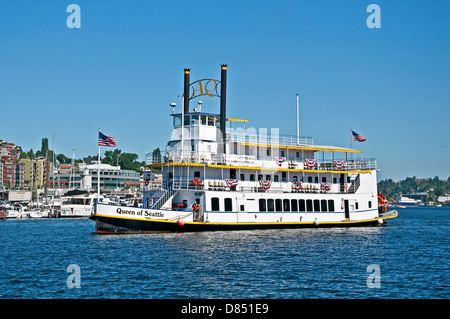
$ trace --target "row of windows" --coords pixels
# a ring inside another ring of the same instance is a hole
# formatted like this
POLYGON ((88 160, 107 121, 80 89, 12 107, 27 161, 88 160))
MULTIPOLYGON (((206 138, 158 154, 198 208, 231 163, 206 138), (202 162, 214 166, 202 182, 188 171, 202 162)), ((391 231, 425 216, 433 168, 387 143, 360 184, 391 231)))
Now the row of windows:
MULTIPOLYGON (((265 199, 261 198, 259 201, 259 211, 264 212, 310 212, 335 212, 334 204, 334 200, 322 200, 314 199, 316 200, 306 199, 308 200, 302 199, 299 200, 295 199, 265 199)), ((220 209, 219 204, 220 200, 216 197, 211 197, 211 211, 219 211, 220 209)), ((233 211, 232 198, 224 198, 224 211, 233 211)))
POLYGON ((308 200, 302 199, 298 200, 294 199, 288 200, 290 199, 266 199, 268 200, 260 198, 259 201, 259 210, 271 212, 275 211, 280 212, 298 212, 296 211, 305 212, 303 211, 312 212, 334 212, 334 200, 324 200, 314 199, 316 200, 306 199, 308 200))

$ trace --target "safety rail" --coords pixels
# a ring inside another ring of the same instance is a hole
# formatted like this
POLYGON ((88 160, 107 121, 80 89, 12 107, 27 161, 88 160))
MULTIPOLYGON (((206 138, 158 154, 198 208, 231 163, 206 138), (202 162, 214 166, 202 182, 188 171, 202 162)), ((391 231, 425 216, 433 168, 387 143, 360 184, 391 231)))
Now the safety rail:
POLYGON ((167 189, 163 192, 159 198, 154 201, 150 208, 157 209, 161 208, 170 198, 174 193, 173 186, 173 184, 170 184, 167 189))
POLYGON ((349 181, 341 183, 323 182, 311 182, 289 181, 271 181, 223 179, 204 179, 188 177, 182 177, 178 176, 173 178, 173 191, 181 190, 204 191, 226 191, 249 192, 285 193, 331 193, 335 194, 348 193, 354 193, 358 190, 360 182, 359 173, 356 177, 352 177, 349 181))
POLYGON ((171 153, 171 155, 164 158, 164 163, 188 163, 208 165, 224 165, 233 166, 252 167, 266 169, 287 169, 311 171, 311 170, 328 171, 354 171, 373 170, 377 169, 377 162, 375 158, 345 159, 326 159, 326 160, 291 157, 279 157, 267 156, 263 158, 258 158, 253 155, 221 154, 215 154, 204 152, 186 152, 182 155, 178 152, 171 153))

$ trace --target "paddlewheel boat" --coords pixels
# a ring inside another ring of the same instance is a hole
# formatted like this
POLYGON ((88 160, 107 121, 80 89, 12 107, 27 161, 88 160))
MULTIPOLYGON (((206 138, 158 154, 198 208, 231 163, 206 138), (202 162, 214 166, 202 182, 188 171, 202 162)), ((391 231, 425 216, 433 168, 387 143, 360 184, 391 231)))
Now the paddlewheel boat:
POLYGON ((184 69, 184 94, 181 112, 176 113, 174 103, 172 113, 173 125, 172 134, 160 162, 148 163, 143 194, 143 205, 139 207, 128 207, 96 203, 94 214, 89 217, 96 222, 96 232, 105 233, 170 231, 175 232, 283 228, 375 226, 384 224, 387 219, 398 217, 396 211, 387 212, 378 208, 377 175, 376 159, 364 158, 361 151, 351 148, 315 145, 312 138, 296 136, 286 136, 278 134, 278 129, 264 129, 244 128, 249 121, 226 117, 226 88, 227 66, 221 65, 221 80, 207 79, 190 83, 190 69, 184 69), (201 95, 220 96, 220 114, 201 112, 201 103, 197 101, 196 109, 190 110, 189 101, 201 95), (232 129, 231 125, 236 123, 245 126, 232 129))

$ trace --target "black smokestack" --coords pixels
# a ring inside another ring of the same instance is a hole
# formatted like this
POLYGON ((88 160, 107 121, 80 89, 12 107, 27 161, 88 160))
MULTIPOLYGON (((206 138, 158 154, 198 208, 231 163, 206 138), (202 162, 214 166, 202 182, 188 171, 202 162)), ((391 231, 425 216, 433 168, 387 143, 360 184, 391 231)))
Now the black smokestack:
POLYGON ((220 106, 220 129, 222 133, 222 137, 224 142, 226 139, 226 92, 227 70, 227 65, 222 63, 221 68, 221 85, 220 106))
MULTIPOLYGON (((189 111, 189 93, 190 75, 190 69, 186 68, 184 70, 184 113, 188 113, 189 111)), ((184 119, 183 120, 184 122, 184 119)))

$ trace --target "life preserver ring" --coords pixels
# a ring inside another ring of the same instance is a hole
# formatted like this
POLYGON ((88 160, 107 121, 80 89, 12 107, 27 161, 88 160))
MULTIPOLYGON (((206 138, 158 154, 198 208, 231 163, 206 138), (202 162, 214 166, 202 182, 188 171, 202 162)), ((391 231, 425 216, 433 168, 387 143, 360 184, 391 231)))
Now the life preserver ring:
POLYGON ((194 183, 192 184, 196 186, 200 184, 200 179, 196 177, 197 178, 194 178, 192 182, 194 183))

